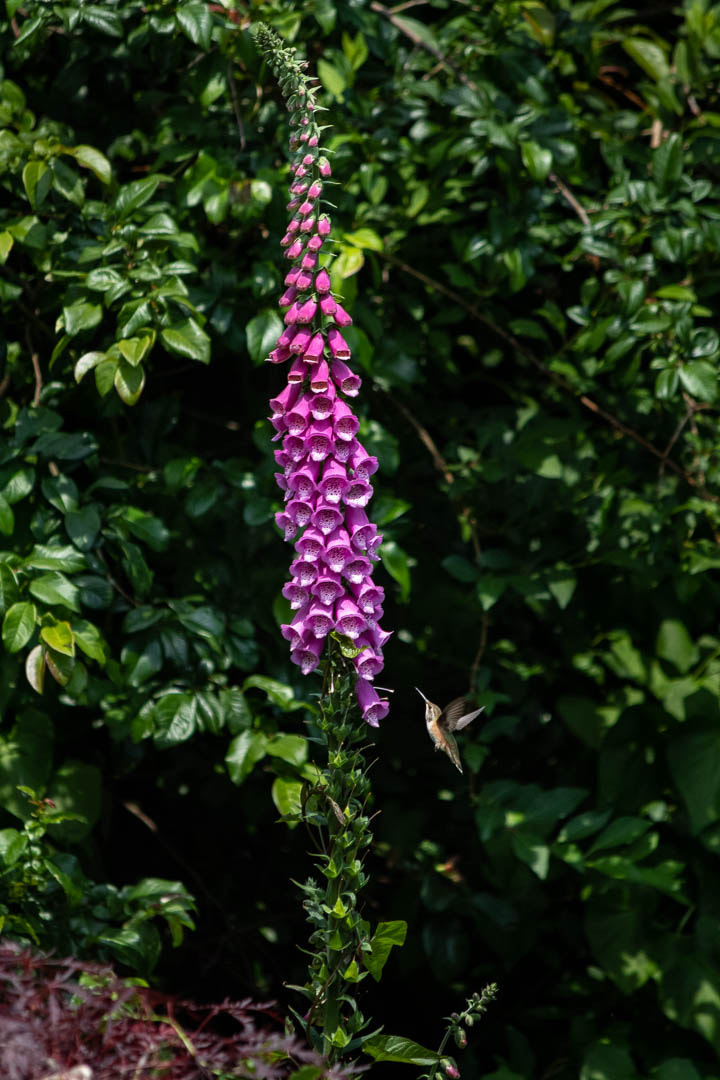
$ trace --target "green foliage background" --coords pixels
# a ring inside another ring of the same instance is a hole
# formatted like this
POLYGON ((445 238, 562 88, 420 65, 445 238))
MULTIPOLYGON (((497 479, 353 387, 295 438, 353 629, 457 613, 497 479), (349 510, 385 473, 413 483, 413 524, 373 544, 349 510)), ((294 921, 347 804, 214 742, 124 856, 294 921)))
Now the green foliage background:
POLYGON ((359 0, 245 3, 6 0, 0 92, 0 234, 2 333, 0 489, 2 652, 0 686, 0 893, 7 932, 62 950, 109 957, 180 990, 277 995, 302 969, 303 914, 287 878, 306 874, 305 836, 278 823, 315 774, 302 720, 315 685, 291 668, 278 628, 287 554, 271 522, 277 499, 265 406, 283 376, 261 360, 278 332, 288 129, 280 98, 255 49, 248 23, 261 18, 305 50, 326 91, 335 179, 333 280, 356 319, 350 338, 363 379, 361 438, 380 458, 374 513, 385 535, 386 624, 396 630, 382 681, 395 689, 392 714, 378 734, 373 778, 377 824, 368 917, 409 920, 408 938, 365 1003, 385 1028, 430 1043, 442 1016, 491 979, 502 993, 465 1059, 465 1074, 498 1079, 695 1080, 717 1076, 720 1047, 720 634, 720 478, 716 427, 720 226, 720 6, 697 0, 645 10, 608 0, 476 3, 448 0, 391 7, 359 0), (441 703, 471 684, 488 713, 463 736, 464 780, 430 750, 414 685, 441 703))

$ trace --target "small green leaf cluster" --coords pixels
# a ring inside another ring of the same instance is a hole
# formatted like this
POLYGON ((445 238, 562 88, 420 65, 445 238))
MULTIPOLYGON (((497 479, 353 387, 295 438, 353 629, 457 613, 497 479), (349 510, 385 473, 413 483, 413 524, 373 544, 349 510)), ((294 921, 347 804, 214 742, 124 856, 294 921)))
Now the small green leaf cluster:
MULTIPOLYGON (((76 856, 58 849, 57 840, 72 838, 72 826, 88 827, 88 819, 81 813, 63 809, 63 789, 54 797, 39 798, 31 786, 17 785, 17 796, 29 811, 22 829, 8 828, 0 829, 0 930, 13 938, 66 952, 92 952, 101 957, 109 957, 146 976, 155 968, 162 948, 162 937, 157 924, 165 925, 175 945, 182 943, 185 929, 195 929, 192 913, 197 905, 181 883, 147 877, 135 885, 120 888, 107 884, 97 884, 86 877, 76 856)), ((71 773, 64 776, 67 785, 81 784, 81 777, 71 773)))

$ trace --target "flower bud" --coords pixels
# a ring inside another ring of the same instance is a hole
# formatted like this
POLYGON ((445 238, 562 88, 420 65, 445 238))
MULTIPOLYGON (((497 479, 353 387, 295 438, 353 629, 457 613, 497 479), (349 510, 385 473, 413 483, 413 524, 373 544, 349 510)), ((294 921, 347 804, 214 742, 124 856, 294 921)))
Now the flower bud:
POLYGON ((327 293, 330 291, 331 283, 329 275, 326 269, 322 268, 317 274, 314 282, 315 290, 319 293, 327 293))

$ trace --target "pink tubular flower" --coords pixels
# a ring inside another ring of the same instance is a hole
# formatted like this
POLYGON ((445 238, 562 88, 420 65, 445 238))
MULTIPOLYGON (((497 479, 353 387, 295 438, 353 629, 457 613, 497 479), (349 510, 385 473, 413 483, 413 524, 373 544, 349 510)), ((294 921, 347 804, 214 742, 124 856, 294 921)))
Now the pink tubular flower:
POLYGON ((369 626, 367 620, 352 598, 346 597, 336 603, 336 618, 338 631, 354 640, 369 626))
POLYGON ((287 479, 287 489, 301 499, 308 500, 313 496, 316 490, 317 479, 320 469, 319 464, 311 461, 306 460, 302 466, 292 470, 287 479))
POLYGON ((331 281, 326 269, 322 268, 317 274, 315 278, 314 285, 316 292, 321 294, 325 294, 329 292, 331 287, 331 281))
POLYGON ((285 541, 290 541, 297 535, 297 527, 286 512, 282 511, 275 514, 275 521, 278 527, 283 531, 285 541))
POLYGON ((302 460, 305 454, 305 440, 298 436, 287 434, 283 440, 282 446, 291 461, 298 462, 302 460))
POLYGON ((383 664, 383 660, 382 653, 373 649, 367 641, 365 634, 361 634, 355 641, 355 646, 363 649, 354 660, 355 667, 359 677, 371 681, 382 670, 383 664))
POLYGON ((328 345, 334 359, 339 360, 345 360, 350 358, 351 352, 347 343, 340 333, 335 327, 331 327, 328 332, 328 345))
POLYGON ((341 581, 339 574, 330 570, 324 569, 310 588, 312 595, 321 603, 327 606, 332 604, 340 597, 344 594, 344 587, 341 581))
POLYGON ((371 570, 371 561, 365 556, 354 554, 350 561, 346 562, 342 572, 349 582, 356 584, 360 584, 364 578, 370 574, 371 570))
POLYGON ((370 682, 364 679, 359 679, 356 685, 356 694, 365 722, 374 727, 379 726, 379 721, 387 716, 389 706, 386 699, 381 699, 370 682))
POLYGON ((296 329, 289 346, 291 353, 304 355, 311 339, 312 334, 310 330, 303 326, 302 328, 296 329))
POLYGON ((313 528, 307 528, 295 545, 296 550, 305 561, 316 563, 324 553, 325 549, 324 544, 325 539, 322 533, 313 528))
POLYGON ((304 360, 309 364, 316 364, 323 355, 324 347, 324 340, 322 333, 318 332, 313 335, 303 355, 304 360))
POLYGON ((337 460, 346 463, 349 461, 355 449, 358 444, 356 438, 349 441, 340 441, 336 443, 334 450, 334 455, 337 460))
POLYGON ((348 485, 343 496, 344 501, 349 508, 363 508, 368 505, 373 493, 373 488, 367 481, 356 477, 348 485))
POLYGON ((328 537, 325 549, 324 558, 326 565, 334 572, 341 574, 347 564, 353 559, 353 555, 348 534, 344 528, 339 528, 328 537))
POLYGON ((313 418, 317 420, 325 420, 331 417, 333 413, 336 393, 334 384, 330 383, 327 392, 313 395, 310 408, 313 418))
MULTIPOLYGON (((299 310, 297 302, 293 302, 284 317, 284 323, 288 326, 298 323, 298 311, 299 310)), ((296 289, 292 290, 297 293, 296 289)))
POLYGON ((333 533, 335 529, 339 527, 343 520, 343 515, 341 510, 336 506, 321 499, 312 515, 312 524, 317 529, 326 537, 333 533))
POLYGON ((358 585, 351 585, 351 592, 355 596, 358 606, 363 613, 367 615, 373 615, 381 606, 385 596, 384 589, 373 584, 371 578, 366 578, 358 585))
POLYGON ((312 421, 308 428, 305 437, 305 450, 311 460, 317 462, 325 460, 332 451, 333 441, 333 435, 332 424, 330 420, 312 421))
POLYGON ((286 422, 288 432, 293 435, 302 435, 308 427, 310 411, 309 404, 309 398, 304 394, 285 414, 284 419, 286 422))
POLYGON ((304 619, 307 612, 310 606, 309 600, 296 614, 291 623, 287 624, 281 624, 280 628, 282 636, 290 643, 291 649, 296 649, 302 645, 303 634, 307 632, 304 619))
POLYGON ((336 505, 340 503, 348 487, 349 483, 345 466, 333 458, 327 458, 322 478, 318 485, 318 489, 322 494, 325 500, 332 505, 336 505))
POLYGON ((307 620, 307 624, 314 635, 318 638, 323 638, 333 629, 334 621, 332 613, 322 604, 316 600, 311 602, 307 620))
POLYGON ((287 306, 293 304, 293 303, 298 295, 298 289, 294 286, 289 286, 280 298, 278 302, 279 306, 287 306))
POLYGON ((286 512, 291 521, 299 528, 306 526, 312 519, 314 524, 314 508, 311 502, 297 498, 293 498, 287 503, 286 512))
POLYGON ((290 564, 290 572, 295 580, 303 587, 307 588, 312 586, 318 577, 318 567, 316 563, 307 561, 300 556, 290 564))
POLYGON ((285 330, 280 335, 277 342, 278 351, 281 348, 288 349, 288 356, 289 354, 289 347, 291 344, 296 333, 296 327, 294 326, 287 326, 285 330))
POLYGON ((287 410, 292 408, 299 395, 299 390, 298 386, 288 383, 283 391, 276 397, 269 401, 273 414, 283 416, 287 410))
POLYGON ((308 587, 304 586, 296 580, 292 580, 283 586, 282 595, 289 600, 291 609, 296 610, 300 609, 310 599, 310 593, 308 587))
POLYGON ((350 464, 356 476, 363 479, 367 479, 377 471, 378 465, 378 460, 375 456, 368 455, 364 448, 358 443, 351 456, 350 464))
POLYGON ((346 327, 352 324, 353 320, 350 316, 340 304, 336 304, 336 308, 333 316, 335 323, 338 327, 346 327))
POLYGON ((352 353, 340 330, 352 324, 352 318, 333 294, 329 269, 318 266, 325 239, 331 235, 332 221, 321 205, 323 182, 332 172, 329 161, 318 150, 320 131, 315 115, 315 89, 299 71, 284 83, 291 113, 290 219, 280 247, 291 264, 279 302, 286 324, 267 360, 275 365, 290 360, 286 386, 270 401, 272 425, 282 446, 273 452, 280 471, 275 477, 285 503, 275 518, 287 541, 294 541, 295 554, 282 592, 294 615, 280 630, 290 645, 290 659, 306 675, 317 668, 322 656, 325 637, 334 630, 356 642, 360 650, 353 661, 358 704, 365 722, 375 727, 388 713, 388 703, 371 685, 383 666, 383 647, 390 635, 379 627, 385 591, 371 579, 381 537, 366 511, 374 491, 370 480, 379 463, 357 440, 359 421, 347 401, 358 395, 362 381, 348 364, 352 353))
POLYGON ((267 358, 267 362, 276 363, 284 363, 289 358, 290 354, 289 349, 282 346, 271 351, 271 352, 267 358))
MULTIPOLYGON (((308 369, 304 361, 304 357, 296 357, 288 373, 288 383, 292 385, 301 385, 306 377, 308 369)), ((288 357, 292 355, 288 349, 288 357)))
POLYGON ((359 422, 356 416, 352 412, 347 404, 341 400, 337 398, 334 409, 334 428, 336 437, 344 441, 350 441, 354 438, 359 426, 359 422))
MULTIPOLYGON (((311 376, 310 389, 313 394, 323 394, 328 391, 329 379, 329 371, 327 362, 321 359, 311 376)), ((318 335, 322 342, 322 335, 318 335)))
POLYGON ((291 661, 299 667, 303 675, 309 674, 317 668, 322 651, 323 643, 322 639, 312 637, 305 641, 301 641, 299 645, 291 650, 291 661))
MULTIPOLYGON (((366 554, 371 548, 377 536, 377 526, 368 520, 364 509, 350 505, 346 514, 346 523, 350 533, 353 550, 360 554, 366 554)), ((290 478, 288 485, 292 482, 290 478)))
POLYGON ((318 306, 317 302, 314 298, 310 298, 303 303, 298 309, 297 316, 297 322, 301 324, 311 323, 313 319, 318 306))

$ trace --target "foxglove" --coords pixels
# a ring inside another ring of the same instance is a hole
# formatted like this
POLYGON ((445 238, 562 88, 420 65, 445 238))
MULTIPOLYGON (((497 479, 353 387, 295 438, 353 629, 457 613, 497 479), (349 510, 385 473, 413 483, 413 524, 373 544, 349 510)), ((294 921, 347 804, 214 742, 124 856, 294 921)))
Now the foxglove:
POLYGON ((327 253, 332 219, 321 208, 321 194, 333 171, 320 141, 315 90, 297 62, 289 65, 271 57, 290 115, 290 220, 280 245, 290 266, 285 277, 286 290, 280 298, 285 326, 267 360, 272 363, 291 362, 286 386, 270 403, 274 440, 282 444, 274 454, 282 472, 275 474, 286 504, 275 518, 287 541, 293 541, 296 555, 290 567, 291 577, 282 590, 295 615, 281 629, 291 648, 291 659, 305 675, 318 668, 326 636, 334 630, 350 639, 359 651, 353 662, 357 673, 356 696, 365 721, 375 727, 388 713, 388 703, 372 685, 383 666, 383 647, 390 634, 379 627, 384 591, 373 583, 372 572, 382 538, 366 513, 373 491, 370 479, 379 464, 357 439, 359 422, 347 400, 357 396, 362 382, 348 364, 352 352, 341 331, 353 321, 332 292, 327 253))

